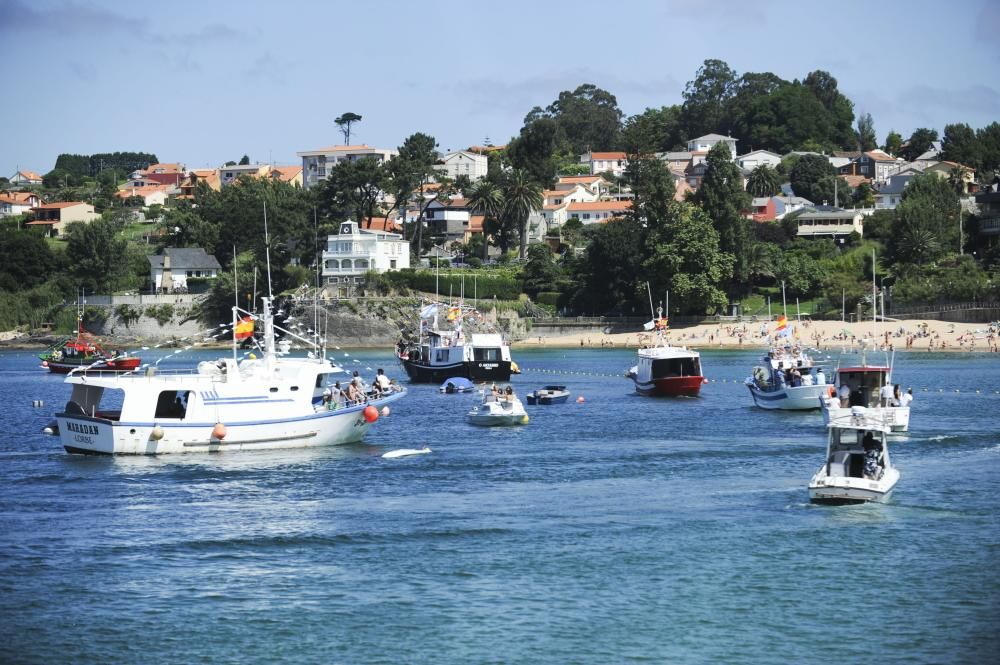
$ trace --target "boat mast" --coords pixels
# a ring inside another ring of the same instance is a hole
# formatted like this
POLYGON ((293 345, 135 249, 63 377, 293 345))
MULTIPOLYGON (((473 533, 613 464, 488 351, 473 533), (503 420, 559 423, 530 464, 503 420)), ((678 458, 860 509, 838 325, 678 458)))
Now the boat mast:
POLYGON ((232 343, 233 357, 234 361, 238 361, 238 352, 236 336, 236 331, 239 302, 239 296, 237 270, 237 256, 236 245, 234 244, 233 250, 234 262, 233 260, 234 282, 234 298, 235 302, 232 311, 232 343))

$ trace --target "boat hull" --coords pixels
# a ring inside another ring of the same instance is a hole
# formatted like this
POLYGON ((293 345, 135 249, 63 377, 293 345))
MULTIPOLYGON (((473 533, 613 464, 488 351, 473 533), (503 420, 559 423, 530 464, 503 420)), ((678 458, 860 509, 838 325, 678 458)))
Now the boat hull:
POLYGON ((811 503, 831 505, 846 505, 888 501, 899 478, 899 472, 895 469, 887 469, 882 478, 877 481, 863 478, 847 477, 826 477, 822 470, 812 480, 809 485, 809 495, 811 503))
POLYGON ((441 383, 449 378, 458 377, 466 378, 475 381, 509 381, 511 376, 511 361, 466 361, 442 365, 434 365, 424 362, 401 358, 400 361, 411 383, 441 383))
POLYGON ((636 392, 644 396, 662 396, 669 397, 686 396, 697 397, 704 382, 704 377, 700 376, 668 377, 656 379, 649 381, 641 381, 632 376, 636 392))
POLYGON ((44 367, 53 373, 66 374, 76 369, 83 368, 89 368, 90 371, 110 371, 119 372, 132 371, 139 367, 141 359, 137 357, 128 357, 108 360, 101 364, 95 364, 96 360, 83 360, 76 362, 62 360, 58 361, 50 360, 45 361, 44 367))
POLYGON ((151 455, 200 452, 237 451, 312 447, 353 443, 361 440, 372 424, 364 416, 364 409, 369 405, 379 408, 406 395, 401 391, 367 403, 331 411, 321 411, 297 417, 270 420, 225 423, 225 435, 220 440, 213 433, 217 423, 199 422, 120 422, 106 418, 66 413, 56 413, 60 441, 69 454, 151 455), (159 426, 163 436, 157 440, 153 431, 159 426))
POLYGON ((825 397, 830 390, 830 385, 819 385, 792 387, 785 387, 770 391, 761 390, 756 384, 749 384, 748 388, 755 405, 760 408, 771 410, 813 410, 821 408, 820 399, 825 397))
MULTIPOLYGON (((910 407, 880 407, 867 410, 873 417, 889 425, 893 433, 907 432, 909 423, 910 407)), ((829 425, 831 421, 851 417, 851 407, 831 407, 827 405, 824 398, 820 397, 817 402, 821 409, 825 425, 829 425)))
POLYGON ((529 416, 525 414, 505 414, 501 415, 491 414, 471 414, 467 416, 469 423, 477 426, 494 427, 515 426, 528 424, 529 420, 529 416))

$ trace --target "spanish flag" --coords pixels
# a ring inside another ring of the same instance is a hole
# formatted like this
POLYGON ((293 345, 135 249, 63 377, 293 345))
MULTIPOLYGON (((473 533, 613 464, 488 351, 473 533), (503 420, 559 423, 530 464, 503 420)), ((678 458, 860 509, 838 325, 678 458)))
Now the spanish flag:
POLYGON ((662 317, 655 321, 655 326, 657 330, 666 330, 668 327, 668 317, 662 317))
POLYGON ((237 322, 234 328, 234 339, 238 341, 246 339, 252 336, 254 331, 254 322, 253 318, 248 316, 241 319, 237 322))
POLYGON ((787 317, 783 314, 777 318, 777 324, 776 331, 780 331, 784 330, 787 326, 787 317))
POLYGON ((453 306, 449 308, 447 316, 447 321, 451 322, 455 321, 459 317, 461 313, 461 308, 459 307, 453 306))

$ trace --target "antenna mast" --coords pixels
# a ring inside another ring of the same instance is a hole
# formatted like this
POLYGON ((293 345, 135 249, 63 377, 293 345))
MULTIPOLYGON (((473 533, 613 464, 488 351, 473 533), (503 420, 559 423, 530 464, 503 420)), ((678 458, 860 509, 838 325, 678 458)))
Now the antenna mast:
POLYGON ((269 298, 273 298, 271 278, 271 270, 269 254, 269 240, 267 224, 266 201, 263 204, 265 239, 265 247, 267 268, 268 286, 268 290, 269 298))

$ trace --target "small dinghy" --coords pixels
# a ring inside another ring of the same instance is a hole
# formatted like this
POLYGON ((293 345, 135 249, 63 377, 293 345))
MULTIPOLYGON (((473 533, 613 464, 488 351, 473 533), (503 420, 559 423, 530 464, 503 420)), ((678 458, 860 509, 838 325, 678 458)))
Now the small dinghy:
POLYGON ((471 424, 481 426, 506 426, 523 425, 529 423, 529 418, 521 402, 513 392, 509 385, 504 392, 489 390, 484 390, 483 399, 481 403, 473 408, 467 415, 467 419, 471 424))
POLYGON ((559 385, 548 385, 541 389, 536 390, 527 394, 526 399, 528 405, 548 405, 568 402, 569 394, 565 386, 559 385))
POLYGON ((473 382, 467 378, 463 377, 451 377, 444 381, 439 388, 440 393, 450 394, 466 392, 472 392, 474 388, 473 382))

